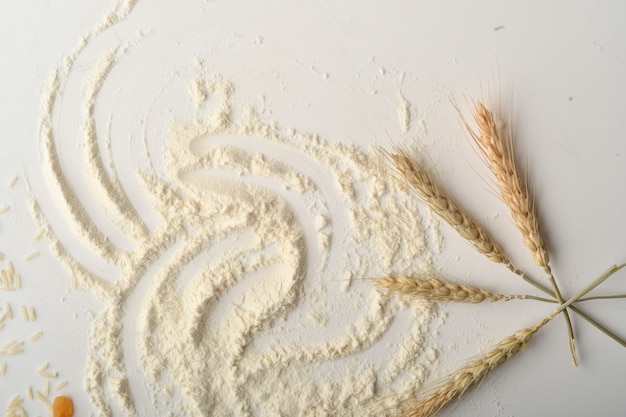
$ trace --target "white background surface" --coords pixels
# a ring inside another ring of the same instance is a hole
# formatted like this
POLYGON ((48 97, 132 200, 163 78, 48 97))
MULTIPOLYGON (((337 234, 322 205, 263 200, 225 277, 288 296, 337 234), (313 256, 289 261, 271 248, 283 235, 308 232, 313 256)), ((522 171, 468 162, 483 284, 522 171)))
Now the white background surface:
MULTIPOLYGON (((612 264, 626 262, 626 193, 626 137, 626 5, 622 2, 504 2, 500 1, 392 2, 192 2, 139 1, 134 14, 140 28, 112 33, 122 40, 140 29, 154 29, 135 68, 128 66, 129 83, 119 82, 121 94, 141 79, 139 87, 150 90, 150 73, 162 63, 179 60, 181 69, 190 64, 194 48, 216 59, 207 65, 226 77, 241 80, 238 88, 251 97, 267 96, 272 115, 284 125, 348 141, 388 144, 389 139, 422 142, 452 193, 501 241, 516 263, 539 276, 507 214, 484 181, 489 175, 472 150, 447 101, 447 94, 475 97, 499 72, 501 101, 514 104, 513 116, 520 152, 526 159, 541 220, 552 255, 553 270, 566 296, 574 293, 612 264), (413 105, 413 128, 403 134, 398 121, 399 91, 413 105), (327 87, 320 90, 298 82, 312 77, 327 87), (254 75, 277 73, 277 78, 254 75)), ((16 262, 23 275, 38 280, 13 297, 12 305, 37 305, 39 320, 26 331, 27 336, 40 327, 47 335, 0 379, 0 406, 4 406, 17 388, 42 383, 33 370, 46 359, 70 382, 80 416, 92 410, 85 394, 80 393, 89 318, 87 307, 97 308, 89 293, 69 292, 69 277, 41 242, 30 241, 36 227, 25 212, 26 177, 39 175, 37 122, 41 90, 55 66, 102 17, 111 5, 106 2, 61 1, 2 2, 0 13, 0 202, 13 208, 0 217, 0 250, 16 262), (43 254, 28 266, 19 260, 33 249, 43 254), (20 178, 11 191, 5 184, 14 173, 20 178)), ((483 384, 442 415, 555 416, 623 416, 626 404, 623 393, 626 350, 574 316, 581 366, 572 369, 562 319, 557 319, 541 331, 527 351, 488 377, 483 384)), ((442 331, 440 377, 519 328, 533 324, 549 312, 550 307, 527 302, 481 306, 445 306, 449 317, 442 331)), ((445 275, 505 292, 533 292, 498 266, 490 264, 445 228, 445 246, 436 261, 445 275)), ((621 300, 588 303, 584 309, 626 339, 626 304, 621 300)), ((622 272, 601 287, 603 293, 626 293, 626 273, 622 272)), ((0 342, 10 337, 5 329, 0 342)))

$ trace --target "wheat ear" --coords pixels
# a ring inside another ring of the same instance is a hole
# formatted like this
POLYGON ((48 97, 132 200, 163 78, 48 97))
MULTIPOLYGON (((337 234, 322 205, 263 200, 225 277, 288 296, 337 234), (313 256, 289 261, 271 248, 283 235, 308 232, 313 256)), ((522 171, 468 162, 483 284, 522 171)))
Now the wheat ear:
MULTIPOLYGON (((434 302, 455 302, 477 304, 487 300, 492 302, 503 301, 508 301, 516 299, 525 299, 553 303, 557 303, 557 301, 531 295, 510 294, 510 295, 497 294, 488 290, 466 285, 458 284, 435 278, 423 278, 407 276, 388 275, 383 277, 375 278, 374 282, 376 286, 393 292, 434 302)), ((626 298, 626 294, 622 296, 606 296, 603 298, 626 298)))
POLYGON ((474 106, 473 116, 478 126, 478 131, 473 130, 466 119, 459 113, 461 119, 469 133, 488 162, 490 168, 497 180, 502 200, 506 203, 510 210, 513 220, 522 234, 524 243, 530 251, 536 263, 544 269, 549 264, 549 256, 540 229, 533 202, 526 183, 522 184, 515 162, 512 147, 512 133, 502 120, 484 106, 481 102, 477 101, 474 106))
POLYGON ((481 253, 485 255, 491 260, 499 263, 510 264, 508 257, 502 253, 500 248, 486 232, 462 210, 454 200, 448 195, 446 191, 435 182, 430 174, 413 159, 408 151, 396 145, 395 152, 387 154, 401 177, 402 181, 409 185, 431 209, 457 231, 461 236, 467 240, 481 253))
POLYGON ((410 411, 405 416, 410 417, 424 417, 433 416, 452 401, 461 397, 470 387, 479 382, 491 371, 526 348, 536 332, 557 315, 604 281, 624 266, 624 264, 618 266, 613 266, 602 275, 581 291, 562 304, 548 316, 531 327, 522 329, 498 343, 496 347, 478 359, 469 363, 446 380, 437 390, 427 397, 421 400, 416 400, 410 411))
POLYGON ((425 279, 402 276, 389 276, 374 279, 376 286, 407 295, 414 296, 437 302, 462 302, 476 304, 488 300, 494 302, 508 298, 504 295, 491 293, 491 291, 470 286, 457 284, 434 278, 425 279))
MULTIPOLYGON (((545 270, 554 293, 555 297, 559 302, 563 303, 562 296, 549 266, 549 256, 540 229, 533 201, 530 195, 526 181, 523 185, 514 160, 512 131, 502 120, 484 106, 481 102, 477 101, 474 105, 474 111, 473 116, 478 127, 478 131, 473 130, 458 108, 459 116, 471 136, 486 159, 491 170, 497 180, 501 198, 508 206, 515 224, 521 232, 525 246, 528 248, 536 263, 545 270)), ((577 366, 574 335, 569 314, 564 310, 564 315, 568 330, 571 350, 574 366, 577 366)))

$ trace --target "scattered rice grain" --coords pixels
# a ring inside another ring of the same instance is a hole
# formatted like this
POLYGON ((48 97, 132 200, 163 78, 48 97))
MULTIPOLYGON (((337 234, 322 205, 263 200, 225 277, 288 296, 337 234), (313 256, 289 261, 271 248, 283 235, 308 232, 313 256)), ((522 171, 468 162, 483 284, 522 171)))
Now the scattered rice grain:
POLYGON ((36 397, 46 405, 48 409, 52 411, 52 405, 46 396, 44 396, 41 392, 37 391, 36 390, 35 395, 36 397))
POLYGON ((24 256, 24 261, 29 261, 39 256, 39 252, 32 252, 24 256))
POLYGON ((13 187, 17 181, 17 176, 14 176, 10 178, 7 184, 8 189, 9 188, 13 188, 13 187))
POLYGON ((18 342, 14 339, 11 340, 6 342, 1 346, 0 347, 3 350, 5 350, 9 348, 13 345, 17 343, 18 342))
POLYGON ((30 341, 33 342, 40 338, 43 334, 43 332, 42 331, 38 331, 30 337, 30 341))
POLYGON ((54 386, 54 391, 57 392, 61 390, 66 387, 68 383, 65 380, 58 383, 54 386))
POLYGON ((53 373, 49 372, 41 372, 40 375, 41 376, 45 378, 54 379, 55 379, 58 377, 58 373, 56 372, 53 373))
POLYGON ((14 355, 18 354, 23 353, 23 341, 13 341, 15 342, 9 349, 7 353, 9 355, 14 355))
POLYGON ((37 373, 40 374, 42 372, 46 371, 49 365, 49 363, 48 362, 44 362, 37 370, 37 373))
POLYGON ((8 211, 9 209, 9 207, 7 206, 2 206, 4 207, 0 207, 0 214, 2 214, 8 211))
POLYGON ((29 320, 32 321, 36 321, 36 313, 33 307, 32 306, 28 308, 28 312, 29 320))
POLYGON ((45 228, 40 228, 33 236, 32 240, 38 240, 43 236, 45 232, 45 228))
POLYGON ((29 321, 29 318, 27 310, 25 306, 21 306, 21 310, 23 318, 25 321, 29 321))
POLYGON ((7 367, 6 361, 3 361, 2 365, 0 365, 0 377, 5 375, 6 371, 6 365, 7 367))
POLYGON ((33 398, 33 394, 32 389, 30 385, 27 385, 26 389, 27 393, 29 399, 32 400, 33 398))
POLYGON ((7 315, 8 318, 11 319, 13 318, 13 313, 10 304, 7 302, 5 305, 5 307, 7 315))

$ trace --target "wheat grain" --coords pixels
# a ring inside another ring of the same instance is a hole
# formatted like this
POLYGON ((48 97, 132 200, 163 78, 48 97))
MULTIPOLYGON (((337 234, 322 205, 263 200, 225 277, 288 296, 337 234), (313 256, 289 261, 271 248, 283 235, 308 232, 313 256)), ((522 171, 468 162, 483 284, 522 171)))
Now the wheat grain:
POLYGON ((420 297, 431 301, 444 302, 461 302, 477 304, 487 300, 494 302, 505 299, 505 295, 495 294, 490 291, 470 286, 457 284, 448 282, 434 278, 424 279, 401 276, 390 276, 375 279, 374 281, 377 286, 390 290, 396 291, 403 294, 420 297))
POLYGON ((396 146, 395 153, 387 154, 400 176, 402 181, 413 189, 428 206, 467 240, 481 253, 485 255, 494 262, 507 264, 511 261, 502 253, 500 248, 484 229, 469 217, 441 186, 437 184, 427 170, 419 165, 406 149, 396 146))

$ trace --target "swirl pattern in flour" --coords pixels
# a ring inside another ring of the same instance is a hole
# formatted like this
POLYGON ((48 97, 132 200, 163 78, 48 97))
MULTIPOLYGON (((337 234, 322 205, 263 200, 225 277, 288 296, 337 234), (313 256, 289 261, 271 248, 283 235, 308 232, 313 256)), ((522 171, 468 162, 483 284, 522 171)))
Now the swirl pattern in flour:
POLYGON ((275 416, 282 415, 381 415, 399 397, 412 395, 425 377, 424 342, 432 312, 428 305, 393 303, 360 278, 392 270, 405 271, 427 265, 430 259, 415 201, 391 187, 385 165, 375 152, 366 152, 356 145, 327 142, 316 135, 283 128, 256 105, 238 100, 238 83, 210 73, 201 62, 188 72, 174 66, 159 79, 136 79, 138 88, 127 71, 136 61, 136 51, 153 46, 149 34, 122 45, 105 36, 113 26, 120 32, 135 3, 121 3, 59 66, 46 93, 41 125, 45 181, 55 202, 43 204, 43 195, 33 205, 34 214, 44 223, 55 254, 70 268, 78 283, 99 297, 103 305, 92 326, 85 387, 99 415, 275 416), (179 99, 174 115, 167 106, 171 97, 179 99), (142 104, 133 109, 124 98, 132 96, 142 104), (77 156, 71 138, 78 138, 80 152, 77 156), (148 90, 138 100, 133 88, 148 90), (54 222, 52 213, 58 213, 63 222, 54 222))

